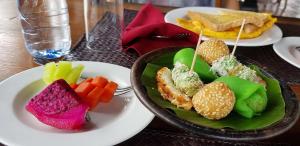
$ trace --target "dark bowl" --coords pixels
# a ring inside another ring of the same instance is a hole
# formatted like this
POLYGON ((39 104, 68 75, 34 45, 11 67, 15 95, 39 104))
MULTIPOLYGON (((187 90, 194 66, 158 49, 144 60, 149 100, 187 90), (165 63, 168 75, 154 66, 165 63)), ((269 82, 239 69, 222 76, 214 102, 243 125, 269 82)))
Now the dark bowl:
POLYGON ((281 80, 273 75, 257 62, 241 56, 236 56, 240 61, 245 64, 254 64, 261 68, 263 74, 267 76, 272 78, 276 78, 280 82, 283 96, 285 103, 285 114, 283 119, 274 124, 269 126, 262 129, 255 130, 239 131, 227 128, 221 129, 216 129, 194 124, 178 117, 172 112, 159 106, 149 97, 145 88, 142 84, 141 80, 141 76, 145 67, 147 63, 163 54, 167 53, 171 53, 177 51, 182 48, 175 47, 170 48, 164 48, 153 51, 146 54, 140 57, 134 64, 131 71, 131 83, 135 93, 139 99, 144 105, 146 107, 158 117, 163 120, 175 126, 187 131, 204 136, 212 138, 216 138, 226 140, 260 140, 270 138, 278 135, 283 133, 289 129, 295 124, 298 119, 299 115, 299 103, 295 95, 288 86, 287 83, 281 80))

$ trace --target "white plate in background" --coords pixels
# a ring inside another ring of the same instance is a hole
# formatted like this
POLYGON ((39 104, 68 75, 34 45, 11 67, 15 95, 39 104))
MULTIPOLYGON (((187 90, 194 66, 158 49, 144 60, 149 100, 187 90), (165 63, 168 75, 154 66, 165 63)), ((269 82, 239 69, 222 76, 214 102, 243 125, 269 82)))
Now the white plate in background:
POLYGON ((284 37, 278 42, 273 45, 273 48, 276 53, 276 54, 289 63, 299 68, 300 70, 300 50, 298 50, 294 49, 298 46, 300 46, 300 37, 284 37))
MULTIPOLYGON (((260 36, 256 38, 250 39, 240 39, 238 43, 238 46, 264 46, 272 44, 278 41, 282 38, 282 32, 280 28, 276 25, 272 25, 274 26, 265 32, 260 36)), ((223 8, 207 7, 183 7, 185 8, 180 8, 169 11, 165 16, 164 21, 165 19, 165 22, 174 24, 179 26, 176 21, 177 18, 184 18, 188 11, 196 11, 204 13, 210 13, 215 14, 220 12, 220 10, 224 10, 223 8)), ((235 44, 235 40, 229 39, 223 39, 224 42, 228 45, 233 45, 235 44)), ((204 35, 203 40, 205 40, 209 39, 209 37, 205 37, 204 35)))

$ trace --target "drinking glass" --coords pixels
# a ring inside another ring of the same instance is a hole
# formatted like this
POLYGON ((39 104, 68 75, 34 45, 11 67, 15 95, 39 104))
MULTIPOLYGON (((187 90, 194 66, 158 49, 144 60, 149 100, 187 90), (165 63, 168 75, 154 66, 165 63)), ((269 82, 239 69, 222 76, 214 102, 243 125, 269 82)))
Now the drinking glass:
POLYGON ((71 45, 71 41, 69 21, 69 17, 67 4, 66 0, 17 0, 17 4, 19 12, 20 21, 21 21, 23 35, 24 37, 26 49, 27 49, 37 63, 42 64, 58 59, 64 56, 69 53, 71 45))
POLYGON ((84 0, 84 11, 85 29, 86 35, 85 33, 85 38, 87 42, 86 47, 94 51, 111 51, 112 49, 117 50, 121 50, 121 36, 123 28, 123 0, 84 0))

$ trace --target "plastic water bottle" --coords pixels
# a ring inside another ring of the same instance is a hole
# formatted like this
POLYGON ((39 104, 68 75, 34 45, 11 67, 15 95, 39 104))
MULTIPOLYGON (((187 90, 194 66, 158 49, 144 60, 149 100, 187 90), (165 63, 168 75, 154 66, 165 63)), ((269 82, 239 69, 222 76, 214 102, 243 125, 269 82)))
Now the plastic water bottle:
POLYGON ((66 0, 17 0, 18 4, 19 14, 23 31, 25 43, 27 49, 32 56, 37 59, 48 59, 50 60, 59 58, 69 53, 71 45, 70 29, 69 22, 69 17, 67 4, 66 0))

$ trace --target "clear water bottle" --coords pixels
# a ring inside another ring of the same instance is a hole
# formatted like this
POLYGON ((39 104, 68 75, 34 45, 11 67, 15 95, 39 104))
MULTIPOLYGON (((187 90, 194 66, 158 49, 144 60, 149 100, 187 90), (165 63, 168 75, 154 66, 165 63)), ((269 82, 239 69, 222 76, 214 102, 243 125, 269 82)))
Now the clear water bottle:
POLYGON ((69 53, 71 45, 70 29, 69 22, 69 17, 67 4, 66 0, 17 0, 18 4, 19 14, 23 31, 25 43, 27 49, 34 58, 38 59, 42 59, 51 60, 59 58, 69 53))

